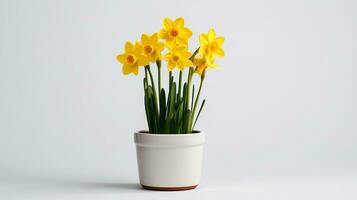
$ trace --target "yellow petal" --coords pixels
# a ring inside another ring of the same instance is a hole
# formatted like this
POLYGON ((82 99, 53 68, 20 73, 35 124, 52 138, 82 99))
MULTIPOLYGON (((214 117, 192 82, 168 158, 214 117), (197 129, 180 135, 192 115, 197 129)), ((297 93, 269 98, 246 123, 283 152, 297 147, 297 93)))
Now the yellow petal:
POLYGON ((150 36, 146 34, 142 34, 141 38, 141 42, 143 45, 150 44, 150 36))
POLYGON ((164 48, 164 44, 162 43, 157 43, 156 48, 154 53, 156 57, 156 59, 161 59, 161 52, 162 52, 164 48))
POLYGON ((201 46, 203 44, 207 44, 208 42, 208 38, 206 34, 200 34, 199 39, 201 46))
POLYGON ((213 64, 207 66, 210 68, 216 69, 221 67, 217 64, 215 63, 211 63, 213 64))
POLYGON ((176 40, 174 39, 169 38, 167 39, 166 40, 166 45, 168 48, 171 47, 176 46, 176 40))
POLYGON ((219 48, 217 52, 218 55, 220 56, 224 56, 225 54, 223 49, 221 48, 219 48))
POLYGON ((224 43, 225 39, 224 37, 218 37, 215 39, 215 43, 216 41, 219 46, 220 46, 224 43))
POLYGON ((181 59, 180 62, 181 60, 180 64, 181 63, 183 67, 192 66, 193 66, 193 64, 191 60, 187 59, 181 59))
POLYGON ((185 68, 184 64, 183 64, 180 60, 177 64, 178 69, 181 71, 183 71, 185 68))
POLYGON ((124 54, 120 54, 116 57, 117 59, 120 63, 125 64, 126 62, 126 56, 128 55, 124 54))
POLYGON ((207 67, 214 68, 218 68, 219 66, 215 63, 214 62, 213 58, 212 60, 208 62, 206 60, 206 63, 205 63, 207 67))
POLYGON ((159 34, 155 33, 151 36, 151 43, 157 43, 158 41, 158 35, 159 34))
POLYGON ((205 55, 206 51, 206 44, 202 44, 202 42, 199 50, 199 54, 204 55, 205 55))
POLYGON ((193 60, 193 62, 194 66, 198 66, 200 63, 200 59, 196 58, 193 60))
POLYGON ((191 57, 192 53, 188 51, 181 51, 183 52, 179 52, 178 55, 183 58, 187 58, 187 59, 191 57))
POLYGON ((171 49, 175 52, 181 53, 187 51, 187 47, 185 46, 181 46, 183 45, 179 46, 175 46, 171 49))
POLYGON ((132 72, 136 75, 138 75, 139 71, 139 67, 137 65, 132 67, 132 72))
POLYGON ((196 66, 195 72, 199 74, 199 75, 203 75, 202 74, 205 69, 205 67, 203 66, 198 66, 197 68, 196 66))
POLYGON ((200 65, 204 63, 204 59, 202 58, 195 58, 193 61, 194 66, 196 66, 200 65))
POLYGON ((138 42, 135 43, 134 52, 133 53, 137 56, 142 54, 143 48, 142 50, 142 45, 138 42))
POLYGON ((168 65, 168 70, 171 71, 175 68, 175 63, 171 62, 169 62, 168 65))
POLYGON ((156 50, 159 52, 161 52, 164 48, 165 47, 164 43, 160 42, 156 44, 156 50))
POLYGON ((206 63, 213 63, 213 59, 212 54, 206 54, 205 57, 206 63))
POLYGON ((167 40, 165 39, 169 38, 168 34, 166 30, 162 29, 163 30, 160 30, 158 34, 159 38, 163 39, 167 40))
POLYGON ((187 46, 188 41, 186 37, 177 37, 176 39, 178 44, 183 46, 187 46))
POLYGON ((208 42, 213 42, 215 38, 216 34, 215 35, 215 30, 212 28, 211 28, 208 33, 208 42))
POLYGON ((166 28, 166 30, 171 28, 173 23, 173 21, 169 18, 165 18, 163 22, 163 26, 165 30, 166 28))
POLYGON ((163 60, 170 61, 172 57, 173 56, 169 53, 167 53, 163 58, 165 59, 163 60))
POLYGON ((131 73, 131 67, 128 65, 123 65, 122 72, 124 75, 127 75, 131 73))
POLYGON ((180 17, 181 18, 178 18, 174 21, 173 26, 179 28, 183 27, 184 25, 184 19, 180 17))
POLYGON ((180 29, 180 35, 182 35, 186 37, 186 38, 190 38, 192 35, 192 31, 188 28, 184 28, 180 29))
POLYGON ((156 54, 151 54, 147 56, 147 59, 149 63, 151 62, 155 62, 157 57, 156 54))
POLYGON ((155 56, 156 56, 156 60, 161 60, 162 57, 160 53, 156 53, 155 56))
POLYGON ((149 64, 150 62, 150 60, 146 57, 142 55, 137 55, 137 60, 138 58, 137 63, 137 65, 140 66, 145 66, 149 64))
POLYGON ((125 52, 128 53, 133 53, 134 51, 134 47, 133 43, 129 42, 126 42, 125 45, 125 52))

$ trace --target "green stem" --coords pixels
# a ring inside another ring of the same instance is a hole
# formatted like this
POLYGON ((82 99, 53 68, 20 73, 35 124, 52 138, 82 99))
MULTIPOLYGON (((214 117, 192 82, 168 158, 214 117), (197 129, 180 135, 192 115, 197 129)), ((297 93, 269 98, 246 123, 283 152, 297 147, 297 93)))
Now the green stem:
POLYGON ((148 77, 148 74, 146 66, 145 69, 145 75, 147 86, 148 84, 148 79, 147 81, 148 77))
POLYGON ((159 106, 160 114, 161 112, 161 105, 160 107, 161 103, 161 97, 160 99, 161 93, 161 62, 162 61, 158 60, 156 62, 158 70, 158 97, 159 103, 158 102, 159 106))
POLYGON ((150 113, 148 103, 148 89, 147 91, 148 83, 148 75, 146 67, 145 70, 145 77, 144 81, 145 79, 144 86, 145 98, 144 103, 147 121, 148 126, 149 130, 149 132, 153 132, 154 131, 153 129, 153 125, 152 125, 150 113))
POLYGON ((192 114, 192 118, 193 120, 196 110, 200 95, 203 83, 205 76, 205 74, 206 70, 204 70, 202 74, 199 88, 196 98, 192 114))
MULTIPOLYGON (((194 70, 191 66, 189 69, 188 77, 187 92, 188 92, 187 95, 187 109, 189 104, 190 106, 189 100, 190 102, 190 91, 192 78, 194 71, 194 70)), ((190 59, 192 62, 199 51, 200 47, 198 47, 189 59, 190 59)))
POLYGON ((152 73, 150 69, 150 66, 148 65, 144 67, 148 70, 150 77, 151 83, 151 85, 152 83, 153 91, 156 99, 156 89, 153 77, 152 73))
POLYGON ((192 79, 193 73, 194 72, 192 67, 190 67, 189 70, 188 77, 187 92, 187 109, 189 104, 190 104, 189 99, 190 101, 190 91, 192 79))
POLYGON ((169 71, 169 92, 171 89, 172 84, 171 79, 172 75, 172 71, 169 71))
POLYGON ((201 79, 199 88, 196 99, 194 104, 193 113, 195 113, 196 109, 199 99, 202 87, 203 83, 203 79, 201 79))
POLYGON ((179 81, 178 92, 177 96, 178 94, 177 99, 180 99, 181 95, 182 80, 182 72, 180 69, 179 76, 179 81))
POLYGON ((156 89, 152 73, 151 74, 150 66, 149 65, 145 66, 145 67, 149 73, 149 75, 150 77, 153 90, 154 100, 155 107, 156 117, 158 121, 159 111, 158 98, 157 96, 156 89))
POLYGON ((156 62, 158 69, 158 91, 160 95, 161 89, 161 60, 157 60, 156 62))

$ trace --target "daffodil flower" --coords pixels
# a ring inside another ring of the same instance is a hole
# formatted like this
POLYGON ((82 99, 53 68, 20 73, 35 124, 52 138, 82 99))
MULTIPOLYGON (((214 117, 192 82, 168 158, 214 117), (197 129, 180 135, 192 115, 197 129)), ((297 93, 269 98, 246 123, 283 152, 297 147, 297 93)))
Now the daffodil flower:
POLYGON ((203 73, 207 68, 216 68, 220 67, 215 63, 214 64, 214 60, 211 60, 211 63, 208 63, 204 57, 200 58, 195 58, 193 61, 194 66, 196 67, 195 69, 195 73, 199 74, 201 77, 203 73))
POLYGON ((202 33, 199 38, 200 42, 200 48, 199 53, 204 56, 204 57, 208 63, 213 63, 213 61, 214 57, 218 56, 222 57, 225 55, 222 45, 225 39, 223 38, 225 37, 216 37, 215 31, 214 29, 210 29, 208 33, 209 34, 206 34, 202 33))
POLYGON ((174 21, 173 21, 169 18, 165 18, 163 22, 163 28, 159 33, 159 37, 162 39, 166 40, 166 41, 169 46, 176 45, 183 45, 187 46, 188 42, 188 40, 192 35, 192 31, 188 28, 184 27, 184 19, 182 18, 178 18, 174 21))
POLYGON ((164 43, 158 41, 158 37, 157 33, 154 33, 154 34, 150 36, 146 34, 142 34, 141 38, 141 42, 143 49, 143 54, 147 59, 148 62, 154 62, 160 59, 161 59, 161 52, 163 51, 164 47, 164 43))
POLYGON ((139 66, 143 66, 147 64, 148 62, 147 58, 143 56, 143 50, 141 45, 138 41, 134 44, 130 42, 126 42, 125 47, 125 53, 117 55, 117 59, 121 64, 122 62, 123 66, 122 71, 124 75, 127 75, 132 73, 136 75, 138 75, 139 71, 139 66))
POLYGON ((191 60, 190 61, 190 56, 192 55, 187 49, 185 46, 173 46, 168 48, 170 50, 164 57, 164 58, 168 63, 168 70, 171 71, 176 67, 180 70, 184 70, 185 67, 189 67, 192 66, 193 68, 193 64, 191 60))

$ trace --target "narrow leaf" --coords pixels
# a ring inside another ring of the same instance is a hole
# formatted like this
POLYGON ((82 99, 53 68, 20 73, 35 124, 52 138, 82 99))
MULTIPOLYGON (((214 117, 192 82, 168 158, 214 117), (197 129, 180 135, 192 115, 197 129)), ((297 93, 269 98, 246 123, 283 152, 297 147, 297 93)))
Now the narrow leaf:
POLYGON ((195 88, 193 84, 192 93, 191 106, 191 111, 193 108, 194 96, 195 92, 194 94, 195 91, 195 88))
POLYGON ((160 114, 159 127, 161 133, 162 131, 162 134, 165 130, 165 123, 166 107, 166 96, 164 88, 162 88, 160 92, 160 114))
POLYGON ((197 115, 193 126, 192 127, 192 132, 194 128, 200 114, 205 104, 205 99, 204 99, 200 107, 199 111, 197 115))

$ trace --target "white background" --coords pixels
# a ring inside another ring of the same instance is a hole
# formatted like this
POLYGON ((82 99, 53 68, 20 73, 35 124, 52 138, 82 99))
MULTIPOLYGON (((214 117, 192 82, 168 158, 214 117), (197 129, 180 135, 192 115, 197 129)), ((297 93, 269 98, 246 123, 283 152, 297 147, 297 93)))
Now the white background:
POLYGON ((224 197, 246 199, 356 199, 357 171, 357 80, 356 59, 357 47, 357 1, 308 0, 302 1, 180 1, 8 1, 0 0, 0 199, 128 199, 149 198, 158 199, 219 198, 224 197), (167 16, 174 18, 182 16, 194 33, 190 48, 192 52, 198 45, 198 34, 214 27, 217 33, 226 37, 225 45, 226 57, 217 61, 221 65, 221 69, 208 71, 202 96, 208 100, 197 126, 208 134, 205 152, 203 180, 199 188, 193 191, 168 193, 144 191, 138 185, 135 150, 133 140, 133 132, 146 127, 142 89, 142 71, 138 77, 130 76, 124 77, 121 73, 121 66, 114 57, 122 51, 126 40, 136 41, 143 32, 152 33, 161 29, 162 19, 167 16))

